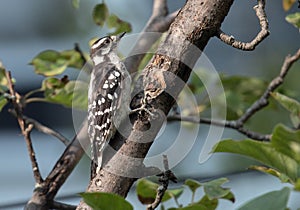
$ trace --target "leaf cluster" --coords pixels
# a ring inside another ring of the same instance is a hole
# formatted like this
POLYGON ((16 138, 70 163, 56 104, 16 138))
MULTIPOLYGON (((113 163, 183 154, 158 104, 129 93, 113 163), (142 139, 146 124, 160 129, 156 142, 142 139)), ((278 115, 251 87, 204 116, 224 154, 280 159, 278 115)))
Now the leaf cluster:
MULTIPOLYGON (((187 179, 184 184, 180 187, 174 189, 170 189, 166 191, 163 197, 161 204, 161 209, 165 209, 164 204, 167 201, 173 198, 178 207, 167 208, 170 210, 215 210, 218 205, 219 199, 224 199, 229 201, 234 202, 235 199, 233 193, 228 188, 224 188, 222 185, 229 181, 225 178, 221 178, 207 182, 199 182, 195 180, 187 179), (191 201, 188 205, 184 206, 180 204, 178 200, 183 193, 187 188, 192 192, 191 201), (204 190, 204 194, 201 198, 197 199, 195 197, 196 191, 202 189, 204 190)), ((136 191, 138 198, 142 204, 150 204, 154 202, 159 185, 149 180, 145 179, 140 179, 137 184, 136 191)))

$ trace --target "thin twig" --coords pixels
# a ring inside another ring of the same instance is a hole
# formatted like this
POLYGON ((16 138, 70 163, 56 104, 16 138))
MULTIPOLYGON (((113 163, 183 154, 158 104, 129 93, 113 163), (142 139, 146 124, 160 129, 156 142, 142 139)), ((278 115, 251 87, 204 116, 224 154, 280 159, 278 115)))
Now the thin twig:
POLYGON ((271 95, 270 94, 282 84, 288 72, 293 64, 294 63, 300 58, 300 49, 298 49, 298 51, 292 56, 288 55, 285 59, 283 64, 281 68, 280 74, 276 77, 269 83, 268 87, 262 96, 248 108, 244 114, 237 120, 237 124, 242 124, 246 122, 249 118, 264 107, 268 105, 268 99, 269 99, 271 95))
POLYGON ((257 0, 257 5, 253 7, 256 12, 257 17, 258 17, 261 29, 260 31, 254 39, 250 42, 242 42, 237 40, 232 36, 228 35, 221 30, 220 28, 218 32, 217 31, 217 36, 220 40, 229 45, 230 45, 235 48, 242 50, 249 51, 254 50, 256 46, 262 42, 269 34, 270 33, 268 29, 268 22, 265 11, 265 0, 257 0))
POLYGON ((137 41, 133 47, 129 55, 124 62, 129 72, 132 73, 136 72, 140 63, 144 57, 146 52, 150 49, 153 43, 159 39, 160 34, 147 34, 147 32, 165 32, 178 14, 179 10, 175 11, 172 13, 168 14, 167 1, 165 0, 154 0, 153 5, 152 14, 150 18, 137 41))
POLYGON ((79 44, 77 43, 75 43, 74 50, 78 52, 80 54, 82 61, 83 59, 84 68, 85 66, 84 71, 88 72, 86 73, 91 73, 91 72, 93 68, 94 67, 90 64, 92 63, 89 63, 87 58, 85 57, 84 53, 81 49, 79 44))
POLYGON ((205 118, 197 118, 193 116, 181 116, 176 114, 176 115, 169 116, 167 119, 169 122, 176 121, 181 121, 195 123, 207 124, 212 125, 229 128, 236 130, 240 133, 241 133, 250 138, 256 140, 262 141, 266 140, 270 140, 270 135, 261 134, 247 129, 242 125, 242 126, 236 123, 236 121, 217 120, 205 118))
MULTIPOLYGON (((58 132, 42 124, 36 120, 35 120, 24 115, 22 115, 23 119, 24 120, 26 124, 31 124, 39 131, 46 134, 51 135, 58 139, 59 140, 64 144, 67 146, 68 145, 70 141, 68 139, 58 132)), ((16 117, 16 112, 13 110, 9 110, 11 109, 7 110, 14 116, 16 117)))
POLYGON ((270 134, 262 134, 249 130, 244 127, 245 123, 258 111, 262 109, 268 105, 271 93, 283 83, 285 78, 293 63, 297 61, 300 57, 300 48, 293 56, 288 55, 285 59, 283 64, 281 68, 280 74, 272 80, 269 84, 267 88, 261 97, 251 105, 239 119, 230 121, 222 120, 218 120, 203 118, 198 118, 191 116, 181 116, 177 114, 167 117, 168 121, 184 121, 188 122, 197 123, 207 124, 229 128, 234 129, 248 137, 252 139, 262 141, 266 140, 270 140, 271 136, 270 134))
POLYGON ((38 165, 37 160, 36 162, 35 152, 33 148, 31 139, 30 134, 32 130, 33 126, 32 124, 28 124, 24 121, 23 116, 22 109, 17 96, 19 96, 15 91, 14 86, 12 80, 11 74, 9 71, 5 71, 9 89, 10 93, 12 97, 12 101, 17 117, 17 119, 23 135, 25 139, 28 151, 29 156, 31 161, 32 167, 33 172, 36 184, 36 187, 40 186, 43 182, 43 181, 38 165))
POLYGON ((168 160, 166 155, 163 155, 163 159, 164 167, 165 171, 161 174, 157 176, 162 176, 159 178, 159 182, 160 182, 163 184, 158 187, 156 197, 153 203, 148 205, 147 208, 147 210, 154 210, 160 204, 165 192, 168 188, 169 182, 170 180, 176 183, 177 181, 177 179, 173 173, 169 168, 168 160))
POLYGON ((50 206, 54 209, 67 210, 75 210, 77 206, 67 204, 56 201, 53 201, 52 206, 50 206))
POLYGON ((27 123, 33 124, 36 129, 41 132, 46 134, 54 136, 56 138, 62 142, 63 144, 67 146, 68 145, 70 141, 68 139, 58 132, 48 127, 33 119, 25 116, 23 116, 24 120, 26 120, 26 124, 27 123))

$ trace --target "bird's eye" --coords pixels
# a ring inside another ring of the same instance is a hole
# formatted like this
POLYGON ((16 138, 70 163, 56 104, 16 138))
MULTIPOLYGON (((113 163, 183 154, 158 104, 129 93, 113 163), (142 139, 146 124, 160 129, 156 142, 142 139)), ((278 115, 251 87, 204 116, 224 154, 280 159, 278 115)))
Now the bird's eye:
POLYGON ((104 44, 109 44, 110 43, 110 39, 106 39, 104 42, 104 44))

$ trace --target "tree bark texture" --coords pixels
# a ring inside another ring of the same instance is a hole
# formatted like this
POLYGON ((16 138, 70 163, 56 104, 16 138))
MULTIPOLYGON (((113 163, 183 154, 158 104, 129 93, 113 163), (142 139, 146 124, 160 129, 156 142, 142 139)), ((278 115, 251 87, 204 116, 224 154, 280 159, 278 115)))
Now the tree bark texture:
MULTIPOLYGON (((153 94, 149 100, 150 106, 156 110, 161 110, 165 117, 168 113, 184 85, 178 85, 175 77, 180 77, 185 83, 190 75, 192 68, 204 49, 211 37, 215 36, 231 7, 233 0, 188 0, 171 25, 166 36, 165 40, 161 43, 157 52, 143 71, 143 89, 149 91, 153 94), (159 94, 154 94, 158 90, 164 90, 159 94), (166 93, 172 91, 172 96, 166 93)), ((87 191, 98 191, 115 193, 125 197, 136 179, 143 176, 149 175, 154 170, 143 167, 142 159, 146 156, 164 120, 164 117, 159 117, 149 122, 141 117, 136 117, 133 121, 127 136, 117 135, 111 140, 118 151, 115 155, 113 155, 104 167, 89 184, 87 191), (140 158, 140 162, 131 160, 140 158), (149 128, 151 126, 151 132, 146 132, 149 128)), ((81 202, 77 209, 88 209, 85 203, 81 202)))

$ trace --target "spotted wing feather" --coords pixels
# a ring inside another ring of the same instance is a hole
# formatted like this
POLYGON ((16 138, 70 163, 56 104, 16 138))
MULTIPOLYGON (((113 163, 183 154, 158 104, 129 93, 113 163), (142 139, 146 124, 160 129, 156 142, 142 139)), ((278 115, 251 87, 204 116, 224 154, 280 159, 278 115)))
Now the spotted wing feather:
MULTIPOLYGON (((88 102, 92 105, 89 106, 89 113, 93 113, 93 115, 88 117, 89 125, 89 132, 92 148, 92 176, 96 173, 97 169, 101 166, 102 158, 102 153, 106 144, 107 144, 109 139, 113 135, 114 125, 113 119, 116 113, 118 106, 120 98, 121 87, 122 79, 122 75, 120 71, 113 65, 109 65, 102 71, 101 78, 97 86, 99 87, 96 93, 90 93, 94 96, 92 101, 88 102)), ((95 75, 96 78, 101 75, 95 75)))

